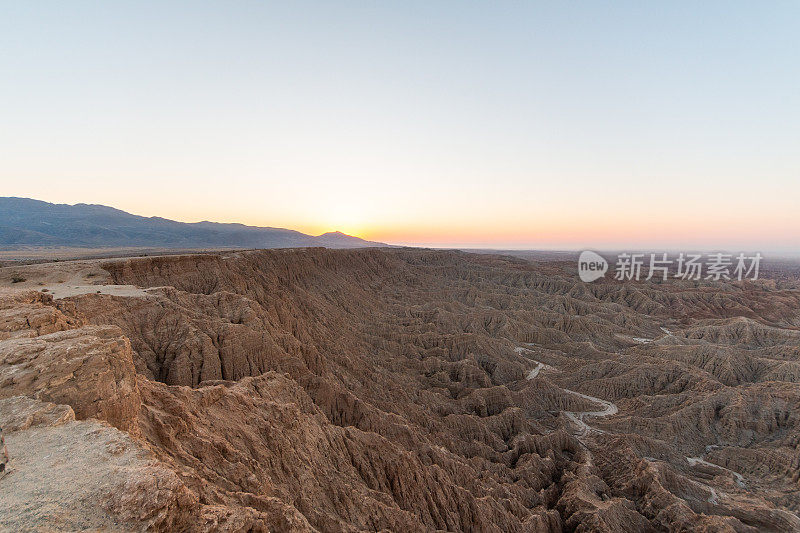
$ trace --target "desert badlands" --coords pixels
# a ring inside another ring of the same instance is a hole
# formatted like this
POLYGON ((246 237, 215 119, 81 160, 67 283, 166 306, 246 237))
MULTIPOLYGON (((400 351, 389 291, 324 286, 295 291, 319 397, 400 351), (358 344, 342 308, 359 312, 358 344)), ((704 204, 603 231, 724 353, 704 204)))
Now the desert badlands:
POLYGON ((245 251, 15 265, 0 270, 0 422, 10 458, 0 480, 0 529, 7 531, 533 531, 800 531, 800 277, 791 268, 769 272, 756 282, 579 282, 573 263, 418 249, 308 249, 245 251))

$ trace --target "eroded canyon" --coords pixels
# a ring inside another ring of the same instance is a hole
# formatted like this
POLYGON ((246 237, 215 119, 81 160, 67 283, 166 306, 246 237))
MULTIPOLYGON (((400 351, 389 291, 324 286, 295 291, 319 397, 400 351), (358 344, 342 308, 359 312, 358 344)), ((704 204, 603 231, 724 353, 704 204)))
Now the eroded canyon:
POLYGON ((11 528, 225 531, 800 531, 800 285, 796 272, 780 272, 761 280, 738 282, 579 282, 573 263, 414 249, 327 250, 301 249, 234 252, 33 265, 0 269, 0 354, 0 420, 11 460, 0 484, 0 526, 11 528))

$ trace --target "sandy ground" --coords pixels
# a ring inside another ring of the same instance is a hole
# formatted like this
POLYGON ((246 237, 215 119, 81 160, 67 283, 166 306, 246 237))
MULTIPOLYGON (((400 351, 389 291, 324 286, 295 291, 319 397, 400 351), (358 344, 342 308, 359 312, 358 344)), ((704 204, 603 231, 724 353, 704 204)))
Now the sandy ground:
POLYGON ((68 261, 90 259, 115 258, 149 256, 172 255, 187 253, 200 253, 218 251, 227 251, 231 248, 200 249, 196 248, 181 249, 177 248, 124 247, 108 247, 98 248, 46 246, 17 246, 0 248, 0 266, 8 266, 56 261, 68 261))
POLYGON ((110 513, 102 511, 101 503, 116 485, 124 484, 124 470, 147 463, 136 452, 127 435, 93 421, 73 421, 56 428, 34 428, 7 434, 6 441, 12 455, 9 472, 0 482, 3 510, 0 514, 0 528, 9 527, 6 531, 39 530, 42 524, 49 524, 48 530, 130 530, 114 519, 110 513), (109 468, 118 469, 122 475, 110 480, 109 468))
POLYGON ((66 406, 50 404, 23 397, 0 399, 0 420, 11 459, 6 472, 0 479, 0 531, 129 531, 137 528, 122 522, 105 508, 110 494, 126 490, 131 473, 147 474, 154 460, 125 433, 96 420, 75 421, 72 409, 66 406))
POLYGON ((32 289, 52 294, 55 299, 84 294, 95 293, 129 297, 149 297, 148 293, 143 289, 130 285, 118 285, 112 284, 109 274, 99 266, 110 259, 93 259, 89 260, 70 261, 12 266, 0 268, 0 287, 4 287, 20 289, 32 289))

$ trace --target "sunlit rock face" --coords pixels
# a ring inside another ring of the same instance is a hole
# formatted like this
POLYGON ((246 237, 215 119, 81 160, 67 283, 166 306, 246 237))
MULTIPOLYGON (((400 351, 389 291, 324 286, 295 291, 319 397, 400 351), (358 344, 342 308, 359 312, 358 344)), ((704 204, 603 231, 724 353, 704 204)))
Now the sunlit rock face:
MULTIPOLYGON (((347 250, 306 249, 175 256, 103 262, 106 277, 93 283, 138 286, 146 295, 121 296, 91 293, 55 300, 34 292, 5 292, 0 298, 0 396, 19 421, 31 410, 44 421, 36 431, 80 435, 86 422, 104 429, 94 445, 128 449, 133 497, 125 498, 118 461, 111 461, 98 523, 160 530, 389 531, 799 531, 800 481, 800 285, 795 271, 781 271, 768 280, 715 283, 580 282, 572 264, 450 252, 381 249, 347 250), (161 490, 149 490, 148 479, 156 479, 161 490)), ((17 422, 7 441, 22 444, 31 428, 17 422)), ((0 519, 8 528, 30 519, 18 505, 16 515, 0 519)), ((9 445, 11 476, 27 475, 9 445)))

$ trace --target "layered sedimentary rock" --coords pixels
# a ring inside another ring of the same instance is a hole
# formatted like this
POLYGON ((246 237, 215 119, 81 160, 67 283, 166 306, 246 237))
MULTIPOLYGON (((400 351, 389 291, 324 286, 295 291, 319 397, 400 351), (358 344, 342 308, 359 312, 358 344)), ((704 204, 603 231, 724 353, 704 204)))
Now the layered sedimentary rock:
MULTIPOLYGON (((753 283, 580 283, 565 263, 531 263, 514 258, 416 250, 332 250, 310 249, 192 255, 110 261, 102 265, 108 276, 92 283, 132 285, 147 290, 130 297, 91 293, 55 300, 36 292, 9 292, 0 296, 0 395, 8 412, 24 412, 22 400, 38 402, 44 433, 93 423, 109 442, 120 438, 144 466, 131 459, 130 482, 146 489, 135 473, 155 469, 165 488, 130 497, 111 481, 104 489, 102 521, 133 529, 324 531, 396 530, 497 531, 786 531, 800 528, 800 424, 800 293, 795 276, 753 283)), ((21 443, 28 428, 10 431, 9 442, 21 443)))

